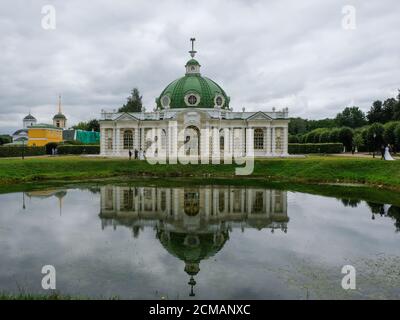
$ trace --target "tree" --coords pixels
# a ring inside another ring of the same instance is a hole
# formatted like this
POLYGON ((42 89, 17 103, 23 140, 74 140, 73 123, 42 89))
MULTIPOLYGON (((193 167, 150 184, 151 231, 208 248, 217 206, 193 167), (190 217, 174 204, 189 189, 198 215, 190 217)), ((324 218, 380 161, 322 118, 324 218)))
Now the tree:
POLYGON ((396 150, 400 150, 400 124, 398 124, 394 130, 395 141, 396 145, 396 150))
POLYGON ((100 125, 98 120, 97 119, 93 119, 89 121, 87 125, 88 131, 93 131, 100 132, 100 125))
POLYGON ((320 128, 333 128, 337 125, 336 124, 334 119, 326 118, 325 119, 317 120, 307 120, 307 131, 311 131, 320 128))
POLYGON ((362 135, 361 132, 358 132, 354 134, 353 139, 353 143, 352 141, 353 146, 357 151, 359 148, 364 146, 364 140, 362 135))
POLYGON ((334 142, 340 142, 339 136, 340 130, 339 128, 335 128, 331 130, 330 135, 330 142, 336 143, 334 142))
POLYGON ((370 151, 374 151, 378 149, 381 145, 383 145, 384 140, 383 139, 384 128, 382 124, 378 123, 374 123, 368 128, 366 140, 367 145, 370 151))
POLYGON ((384 129, 383 138, 385 143, 387 144, 394 145, 396 144, 396 140, 395 131, 396 127, 400 124, 400 122, 390 121, 392 122, 389 122, 384 125, 384 129))
POLYGON ((372 124, 378 122, 382 122, 383 119, 382 114, 382 101, 378 100, 374 102, 370 110, 367 114, 367 118, 369 123, 372 124))
POLYGON ((294 135, 307 133, 307 120, 303 119, 298 117, 299 118, 291 118, 289 124, 289 134, 294 135))
POLYGON ((141 112, 142 110, 142 96, 141 96, 139 91, 137 88, 133 88, 131 92, 131 97, 130 95, 127 99, 126 105, 125 103, 118 111, 121 112, 141 112))
POLYGON ((11 143, 12 141, 12 137, 8 135, 0 135, 0 145, 6 144, 7 143, 11 143))
POLYGON ((322 143, 329 143, 330 141, 330 136, 331 130, 329 129, 324 129, 320 134, 319 138, 319 142, 322 143))
POLYGON ((394 111, 393 120, 400 120, 400 90, 398 90, 397 101, 396 106, 395 104, 394 111))
POLYGON ((338 138, 339 136, 339 142, 341 142, 344 146, 346 150, 350 150, 352 146, 353 140, 353 131, 351 128, 347 127, 343 127, 339 129, 339 133, 338 138))
POLYGON ((80 122, 76 125, 72 127, 72 128, 76 130, 93 131, 91 130, 99 132, 100 130, 100 125, 97 119, 93 119, 87 122, 80 122))
POLYGON ((382 123, 386 123, 394 119, 395 108, 397 104, 397 100, 394 98, 389 98, 384 101, 382 109, 382 123))
POLYGON ((290 143, 299 143, 299 137, 297 135, 293 135, 289 134, 288 141, 290 143))
POLYGON ((336 123, 339 127, 346 127, 355 128, 360 127, 366 124, 366 120, 364 112, 354 105, 353 107, 347 107, 340 113, 338 113, 335 119, 336 123))

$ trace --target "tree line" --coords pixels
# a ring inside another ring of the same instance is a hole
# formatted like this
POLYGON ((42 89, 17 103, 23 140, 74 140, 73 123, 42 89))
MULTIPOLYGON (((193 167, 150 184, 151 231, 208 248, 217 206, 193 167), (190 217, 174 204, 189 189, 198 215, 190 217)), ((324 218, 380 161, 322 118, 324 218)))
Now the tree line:
POLYGON ((376 100, 372 105, 366 114, 356 106, 351 107, 347 107, 334 118, 329 118, 318 120, 311 120, 299 118, 291 118, 289 125, 289 143, 333 143, 338 142, 343 143, 347 151, 354 149, 361 151, 374 151, 380 148, 380 146, 390 144, 394 151, 400 150, 400 89, 396 98, 389 98, 384 101, 376 100))

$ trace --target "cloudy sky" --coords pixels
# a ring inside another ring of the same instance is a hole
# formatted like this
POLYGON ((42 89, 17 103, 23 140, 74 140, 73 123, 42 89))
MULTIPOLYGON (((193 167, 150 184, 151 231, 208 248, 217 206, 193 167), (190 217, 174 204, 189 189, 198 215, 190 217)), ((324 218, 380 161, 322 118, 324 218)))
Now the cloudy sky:
POLYGON ((197 58, 202 66, 202 73, 218 82, 231 98, 231 104, 235 110, 268 110, 274 107, 289 107, 290 115, 311 118, 333 117, 343 107, 356 104, 366 111, 373 100, 395 96, 400 84, 400 4, 399 0, 344 1, 340 0, 268 1, 197 1, 108 1, 2 0, 0 4, 0 133, 7 133, 21 126, 22 118, 30 111, 41 122, 50 122, 57 109, 57 97, 60 92, 63 98, 63 110, 69 120, 70 125, 99 116, 101 109, 115 109, 123 104, 132 87, 137 86, 142 93, 147 110, 154 109, 154 100, 168 83, 184 74, 184 64, 189 57, 190 37, 196 37, 197 58), (56 13, 56 29, 43 29, 42 22, 48 22, 41 9, 46 5, 53 5, 56 13), (345 5, 352 5, 355 9, 355 29, 348 12, 342 12, 345 5))

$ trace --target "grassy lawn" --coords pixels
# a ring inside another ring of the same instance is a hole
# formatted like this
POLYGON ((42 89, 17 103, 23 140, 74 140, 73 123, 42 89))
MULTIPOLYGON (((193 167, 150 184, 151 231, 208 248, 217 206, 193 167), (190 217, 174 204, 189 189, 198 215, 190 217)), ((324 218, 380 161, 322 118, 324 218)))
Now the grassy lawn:
POLYGON ((97 158, 70 156, 63 157, 45 157, 18 159, 0 159, 0 186, 30 182, 61 181, 83 181, 92 179, 121 177, 132 178, 147 176, 165 178, 178 177, 221 178, 244 180, 257 178, 269 181, 275 181, 297 183, 360 183, 400 191, 400 161, 385 161, 369 158, 356 158, 332 156, 315 156, 304 158, 278 159, 268 159, 256 160, 253 174, 249 176, 235 176, 235 165, 151 165, 145 161, 121 159, 97 158))

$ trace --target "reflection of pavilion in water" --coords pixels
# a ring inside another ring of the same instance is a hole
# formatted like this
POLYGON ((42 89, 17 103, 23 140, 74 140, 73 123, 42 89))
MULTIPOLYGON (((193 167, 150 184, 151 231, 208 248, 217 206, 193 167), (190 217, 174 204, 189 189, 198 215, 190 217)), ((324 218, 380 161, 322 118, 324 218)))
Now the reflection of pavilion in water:
POLYGON ((42 190, 26 192, 23 192, 23 209, 27 208, 26 207, 25 199, 25 195, 29 197, 30 198, 37 198, 42 199, 49 198, 53 196, 55 196, 58 200, 59 214, 61 215, 62 214, 62 210, 63 198, 66 196, 67 192, 66 190, 49 189, 47 190, 42 190))
POLYGON ((136 187, 106 186, 101 188, 101 214, 102 228, 109 226, 116 228, 120 225, 132 228, 134 237, 138 237, 140 230, 147 226, 155 229, 159 240, 168 252, 185 262, 185 271, 191 276, 189 284, 192 288, 191 295, 194 295, 193 287, 196 283, 193 277, 199 272, 200 261, 209 258, 218 252, 229 238, 229 233, 234 228, 244 229, 249 228, 261 229, 268 228, 273 232, 277 229, 286 232, 289 219, 287 215, 287 195, 285 191, 251 188, 220 187, 176 188, 136 187))

